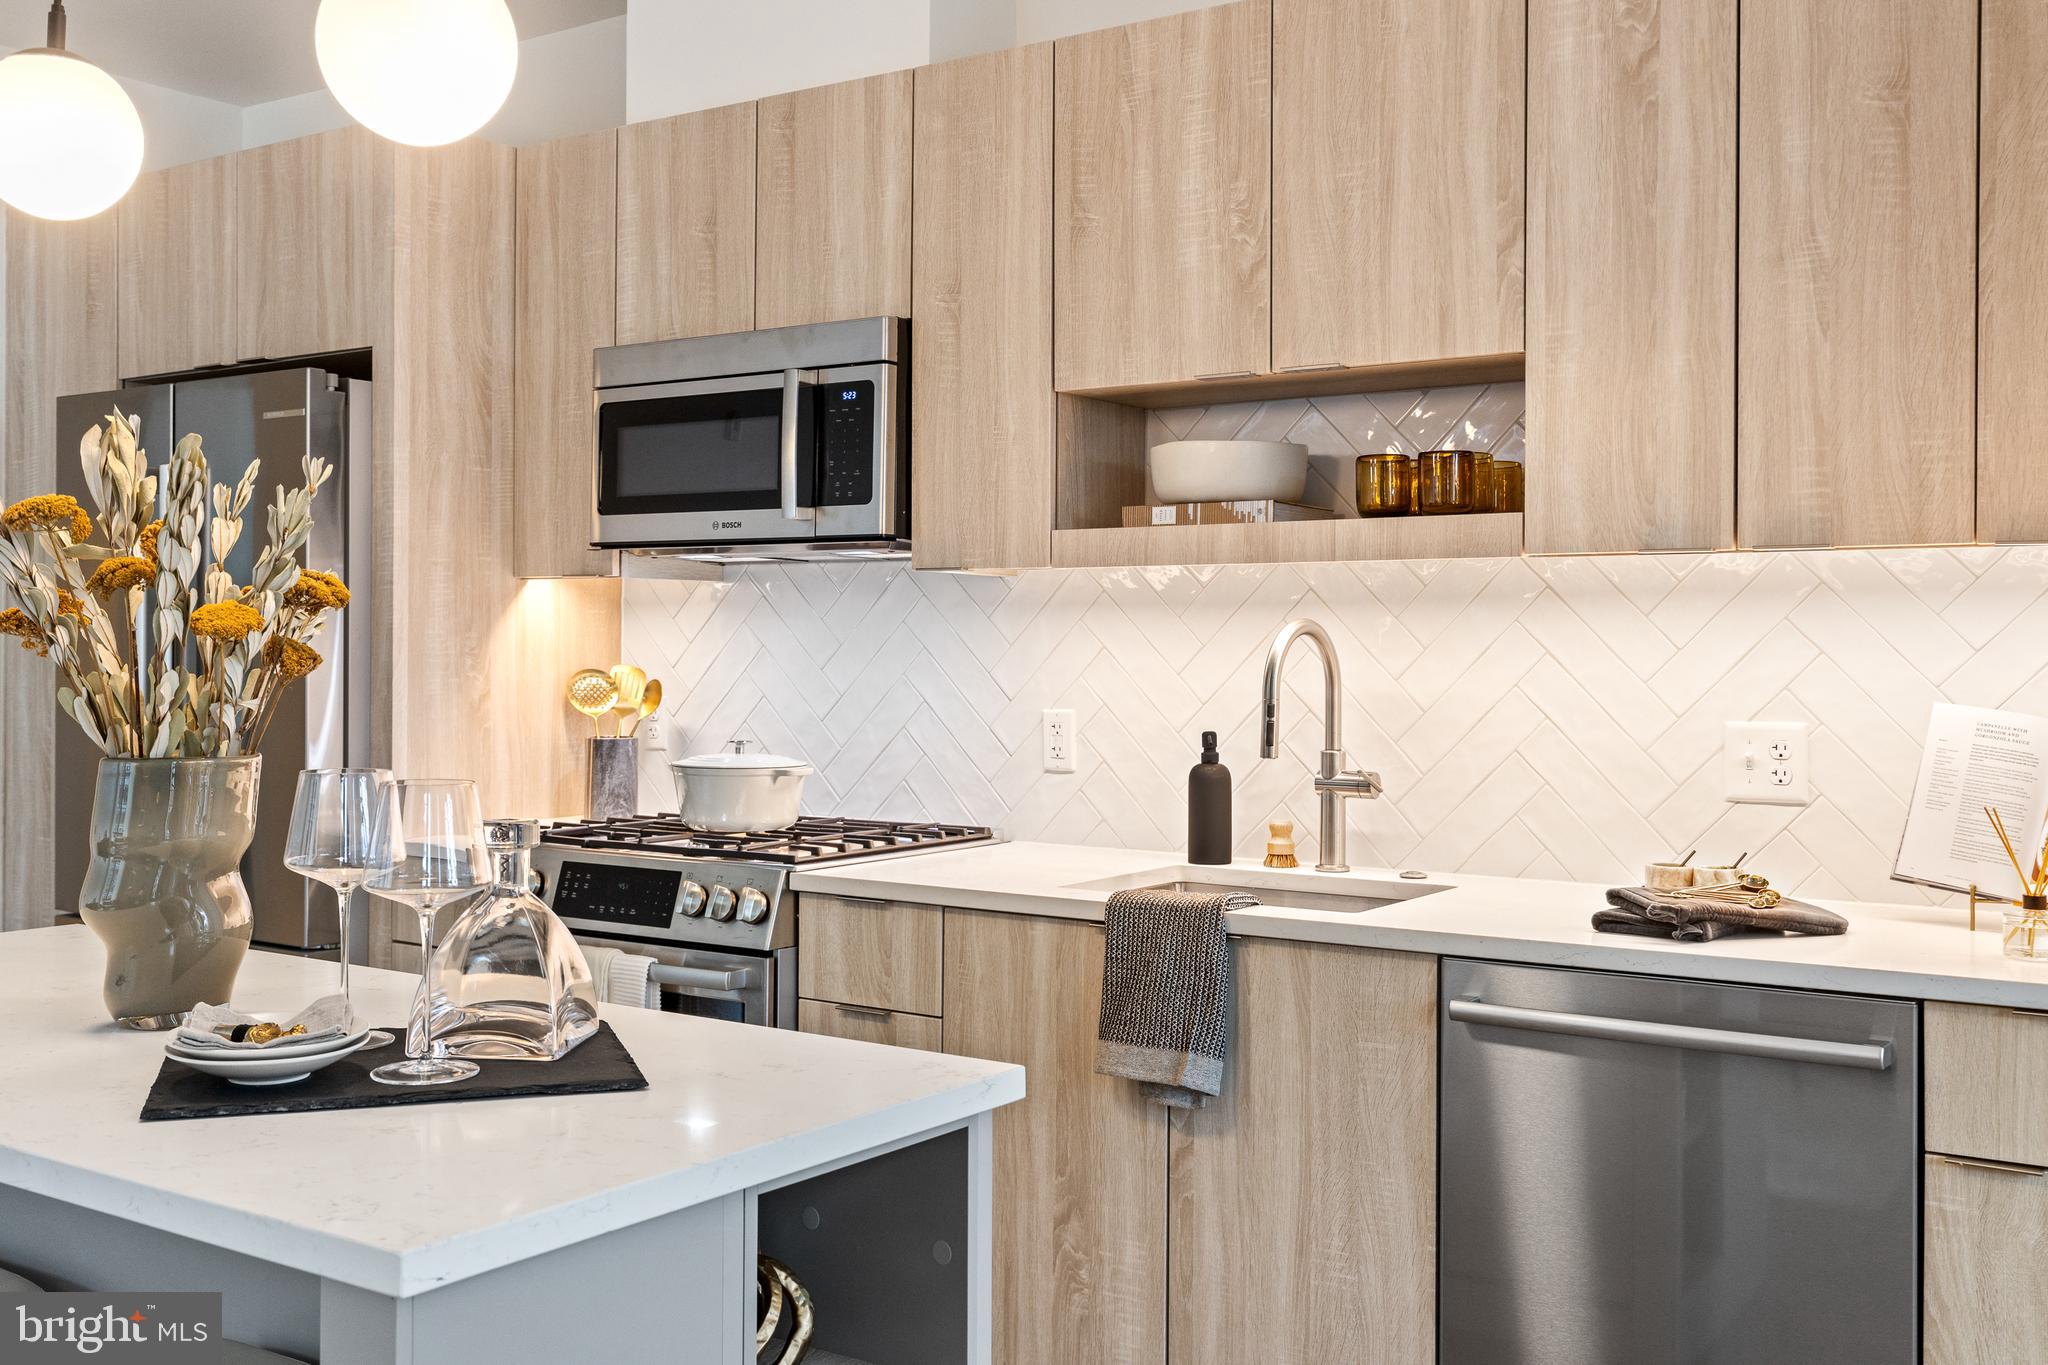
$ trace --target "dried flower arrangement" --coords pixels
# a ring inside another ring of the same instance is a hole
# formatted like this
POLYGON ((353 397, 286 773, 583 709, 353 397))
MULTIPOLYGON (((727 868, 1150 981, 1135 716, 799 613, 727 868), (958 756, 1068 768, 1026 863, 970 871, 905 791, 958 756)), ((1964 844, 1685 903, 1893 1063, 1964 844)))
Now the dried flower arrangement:
POLYGON ((0 512, 0 579, 17 605, 0 610, 0 632, 52 662, 59 672, 58 704, 108 756, 159 758, 226 757, 254 753, 285 689, 323 661, 310 643, 330 613, 348 603, 348 589, 335 575, 300 568, 299 557, 310 534, 312 501, 332 470, 323 460, 305 459, 300 488, 278 487, 268 510, 267 535, 247 586, 237 585, 224 566, 241 536, 258 469, 253 463, 234 487, 212 483, 199 435, 183 437, 163 472, 165 515, 155 521, 159 478, 151 471, 129 420, 117 410, 82 437, 79 455, 98 521, 66 495, 27 497, 0 512), (105 535, 105 545, 92 543, 95 526, 105 535))

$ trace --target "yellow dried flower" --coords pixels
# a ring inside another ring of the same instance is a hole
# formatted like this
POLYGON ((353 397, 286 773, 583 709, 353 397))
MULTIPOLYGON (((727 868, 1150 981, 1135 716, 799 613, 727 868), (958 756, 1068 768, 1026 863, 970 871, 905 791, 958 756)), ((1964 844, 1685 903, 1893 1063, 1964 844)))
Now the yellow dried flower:
POLYGON ((165 525, 165 520, 160 518, 147 524, 140 533, 138 554, 148 561, 154 570, 158 564, 157 544, 159 536, 165 525))
POLYGON ((74 544, 83 544, 89 540, 92 534, 93 525, 88 515, 81 509, 72 515, 70 529, 70 538, 74 544))
POLYGON ((57 611, 58 616, 72 616, 83 625, 90 620, 83 601, 68 589, 59 588, 57 611))
POLYGON ((341 579, 332 573, 308 569, 303 571, 284 595, 285 605, 304 611, 319 609, 339 609, 346 606, 350 599, 349 591, 341 579))
POLYGON ((282 681, 289 682, 305 677, 321 665, 323 657, 308 644, 283 636, 277 636, 268 641, 262 652, 263 663, 275 667, 282 681))
POLYGON ((91 593, 104 600, 119 592, 146 584, 155 576, 155 568, 148 559, 135 556, 114 556, 101 562, 89 578, 86 586, 91 593))
POLYGON ((202 605, 193 609, 190 616, 190 627, 195 634, 224 642, 238 641, 263 626, 263 618, 257 610, 241 602, 229 601, 202 605))
POLYGON ((11 532, 31 529, 68 529, 76 542, 90 535, 91 524, 77 500, 69 495, 44 494, 29 497, 13 504, 0 513, 0 525, 11 532), (83 534, 78 533, 82 522, 83 534))
POLYGON ((49 640, 47 633, 18 606, 0 610, 0 636, 13 636, 20 640, 22 648, 32 650, 41 656, 48 656, 49 640))

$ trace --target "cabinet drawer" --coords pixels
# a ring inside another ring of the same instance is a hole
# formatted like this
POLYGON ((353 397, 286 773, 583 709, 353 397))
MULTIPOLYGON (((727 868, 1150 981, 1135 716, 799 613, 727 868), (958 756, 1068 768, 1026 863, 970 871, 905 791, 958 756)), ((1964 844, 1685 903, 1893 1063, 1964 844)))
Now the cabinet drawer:
POLYGON ((800 950, 799 995, 808 999, 934 1016, 942 1014, 943 914, 938 907, 805 893, 798 900, 800 950))
POLYGON ((1924 1046, 1926 1085, 1925 1144, 1929 1151, 2048 1167, 2048 1110, 2039 1099, 2048 1089, 2048 1013, 1929 1001, 1924 1012, 1924 1046))
POLYGON ((929 1016, 805 999, 799 999, 799 1030, 803 1032, 936 1052, 941 1048, 941 1019, 929 1016))
POLYGON ((2037 1302, 2040 1286, 2039 1257, 2048 1240, 2048 1177, 2026 1169, 1991 1169, 1929 1155, 1925 1164, 1923 1332, 1924 1365, 1999 1365, 2048 1359, 2048 1320, 2019 1306, 2037 1302))

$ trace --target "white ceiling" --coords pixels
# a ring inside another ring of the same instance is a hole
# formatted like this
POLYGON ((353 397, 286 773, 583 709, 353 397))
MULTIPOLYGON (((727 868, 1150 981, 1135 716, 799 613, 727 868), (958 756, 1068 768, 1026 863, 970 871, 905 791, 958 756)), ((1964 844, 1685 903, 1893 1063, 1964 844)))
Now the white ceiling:
MULTIPOLYGON (((69 48, 116 74, 242 107, 313 90, 323 85, 313 50, 313 23, 319 0, 66 0, 69 48)), ((522 40, 623 14, 626 0, 507 0, 522 40)), ((48 0, 0 0, 0 49, 42 46, 44 42, 48 0)))

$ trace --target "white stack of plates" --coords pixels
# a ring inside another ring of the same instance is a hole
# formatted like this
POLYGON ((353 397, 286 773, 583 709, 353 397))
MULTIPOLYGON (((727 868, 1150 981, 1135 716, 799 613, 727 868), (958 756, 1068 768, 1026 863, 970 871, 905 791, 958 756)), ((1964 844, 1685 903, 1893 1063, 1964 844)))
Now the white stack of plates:
POLYGON ((165 1054, 174 1061, 239 1085, 256 1086, 282 1085, 298 1081, 363 1047, 371 1030, 361 1027, 349 1036, 299 1042, 277 1041, 258 1050, 184 1046, 175 1035, 166 1045, 165 1054))

